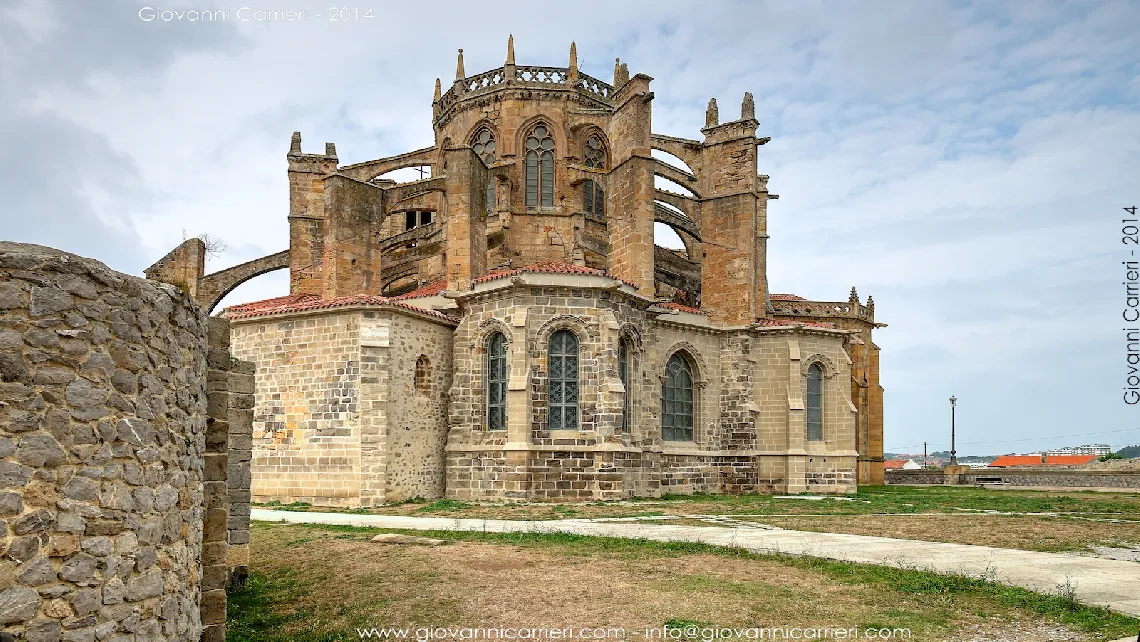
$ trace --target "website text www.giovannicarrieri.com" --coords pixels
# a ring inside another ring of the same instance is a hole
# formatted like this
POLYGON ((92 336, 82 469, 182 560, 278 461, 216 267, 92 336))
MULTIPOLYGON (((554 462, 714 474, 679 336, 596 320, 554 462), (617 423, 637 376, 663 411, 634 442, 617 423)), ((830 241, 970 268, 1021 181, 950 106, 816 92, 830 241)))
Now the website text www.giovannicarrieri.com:
POLYGON ((356 629, 361 640, 406 640, 410 642, 430 642, 438 640, 621 640, 631 639, 654 640, 699 640, 705 642, 717 640, 902 640, 911 638, 911 630, 904 628, 810 627, 713 627, 693 624, 629 629, 621 627, 395 627, 356 629))

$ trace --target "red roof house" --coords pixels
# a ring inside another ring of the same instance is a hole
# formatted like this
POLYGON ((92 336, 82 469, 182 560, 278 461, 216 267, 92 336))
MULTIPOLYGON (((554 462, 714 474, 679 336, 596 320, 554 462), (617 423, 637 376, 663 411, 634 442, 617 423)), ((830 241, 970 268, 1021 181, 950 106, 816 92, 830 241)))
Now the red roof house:
POLYGON ((988 467, 995 468, 1022 466, 1061 465, 1082 465, 1097 459, 1097 455, 1052 455, 1048 456, 1036 455, 1006 455, 998 458, 989 464, 988 467))

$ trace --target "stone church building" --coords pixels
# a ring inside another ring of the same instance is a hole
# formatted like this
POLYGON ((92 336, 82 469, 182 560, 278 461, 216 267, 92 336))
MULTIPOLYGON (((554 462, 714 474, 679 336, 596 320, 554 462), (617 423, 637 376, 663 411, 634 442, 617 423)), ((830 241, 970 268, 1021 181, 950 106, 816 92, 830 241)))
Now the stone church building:
POLYGON ((745 94, 738 118, 722 120, 711 100, 699 140, 652 133, 652 79, 616 62, 611 85, 580 71, 573 43, 567 68, 517 65, 511 41, 504 66, 468 76, 460 50, 455 80, 445 92, 437 79, 432 107, 435 145, 395 156, 342 166, 331 142, 321 154, 303 152, 300 133, 294 133, 288 155, 289 249, 212 274, 204 274, 204 244, 192 238, 147 270, 147 277, 179 284, 210 310, 238 284, 271 270, 289 269, 290 295, 226 308, 234 356, 256 364, 252 485, 254 501, 303 501, 326 506, 369 506, 416 497, 470 500, 585 500, 700 492, 852 493, 858 483, 882 483, 883 414, 873 300, 860 301, 853 287, 846 301, 817 301, 770 292, 767 273, 769 177, 758 172, 759 139, 751 94, 745 94), (682 251, 654 245, 655 222, 670 226, 685 243, 682 251), (385 175, 412 167, 431 169, 421 180, 395 182, 385 175), (659 161, 655 149, 680 161, 659 161))

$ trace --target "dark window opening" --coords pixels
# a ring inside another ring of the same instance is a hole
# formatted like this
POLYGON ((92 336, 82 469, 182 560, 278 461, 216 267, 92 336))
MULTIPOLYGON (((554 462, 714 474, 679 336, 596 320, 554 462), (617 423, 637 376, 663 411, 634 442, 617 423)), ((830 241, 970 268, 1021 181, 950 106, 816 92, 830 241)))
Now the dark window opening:
POLYGON ((430 394, 431 390, 431 366, 430 361, 426 356, 422 355, 416 360, 414 375, 414 387, 417 395, 426 396, 430 394))
POLYGON ((604 216, 605 210, 605 198, 604 193, 600 185, 596 182, 592 180, 587 180, 583 182, 584 197, 583 209, 586 214, 600 217, 604 216))
POLYGON ((405 231, 411 230, 420 227, 429 225, 433 222, 434 212, 430 211, 408 211, 404 212, 405 220, 405 231))

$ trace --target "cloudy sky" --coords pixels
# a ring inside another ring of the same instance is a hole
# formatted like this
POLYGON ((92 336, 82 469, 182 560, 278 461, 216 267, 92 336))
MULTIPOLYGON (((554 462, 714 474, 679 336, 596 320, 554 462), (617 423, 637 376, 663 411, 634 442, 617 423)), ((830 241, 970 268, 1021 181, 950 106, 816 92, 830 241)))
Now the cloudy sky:
MULTIPOLYGON (((761 150, 761 171, 771 175, 769 278, 774 291, 844 301, 852 284, 876 301, 885 388, 887 450, 912 452, 949 446, 949 395, 957 395, 959 453, 1000 453, 1093 442, 1140 443, 1140 408, 1121 401, 1127 374, 1123 328, 1122 207, 1140 204, 1140 5, 1133 2, 1036 3, 840 2, 578 2, 545 12, 546 3, 399 3, 358 0, 344 21, 329 21, 328 6, 291 0, 149 3, 162 10, 226 9, 228 21, 145 20, 148 2, 23 1, 0 11, 0 187, 7 196, 0 213, 0 238, 58 246, 136 275, 185 237, 207 233, 225 239, 230 249, 207 266, 211 271, 287 248, 285 151, 292 131, 303 131, 306 152, 334 140, 342 163, 352 163, 431 145, 430 108, 434 78, 453 79, 456 48, 464 47, 468 74, 502 65, 508 33, 514 33, 519 64, 564 65, 573 39, 584 72, 608 80, 615 56, 654 78, 654 131, 697 139, 709 96, 719 99, 723 121, 733 117, 745 90, 754 93, 761 135, 773 137, 761 150), (242 8, 307 10, 307 20, 292 23, 243 21, 242 8)), ((227 304, 286 293, 286 275, 276 272, 241 286, 227 304)))

